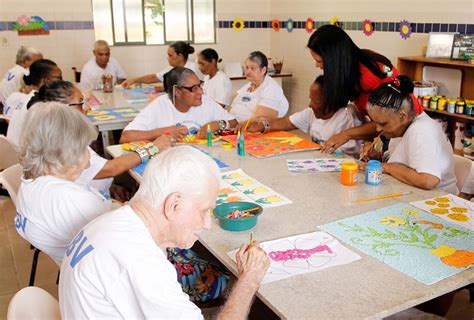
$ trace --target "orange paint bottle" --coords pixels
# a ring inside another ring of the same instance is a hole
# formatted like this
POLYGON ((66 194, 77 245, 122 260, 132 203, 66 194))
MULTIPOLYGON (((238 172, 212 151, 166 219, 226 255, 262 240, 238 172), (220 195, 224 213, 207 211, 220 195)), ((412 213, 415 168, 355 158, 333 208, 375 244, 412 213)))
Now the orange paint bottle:
POLYGON ((343 162, 341 165, 341 178, 340 180, 342 184, 348 186, 352 186, 357 184, 357 178, 358 164, 355 162, 343 162))

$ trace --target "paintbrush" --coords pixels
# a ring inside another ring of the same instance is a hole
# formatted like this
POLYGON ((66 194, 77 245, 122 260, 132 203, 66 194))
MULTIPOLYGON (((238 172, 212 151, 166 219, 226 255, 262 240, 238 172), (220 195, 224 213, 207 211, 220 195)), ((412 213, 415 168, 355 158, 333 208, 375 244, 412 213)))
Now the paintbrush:
MULTIPOLYGON (((371 144, 370 145, 368 151, 367 149, 367 154, 376 144, 379 145, 381 141, 381 140, 380 136, 381 138, 382 133, 379 133, 379 135, 375 137, 371 144)), ((360 155, 359 161, 361 161, 363 157, 363 155, 360 155)), ((382 146, 383 148, 383 145, 382 146)))
POLYGON ((355 202, 366 202, 375 200, 384 199, 402 196, 404 195, 408 195, 412 193, 411 191, 406 191, 408 192, 395 193, 377 196, 373 197, 365 198, 360 198, 352 201, 355 202))
POLYGON ((245 126, 244 127, 243 131, 244 133, 247 129, 251 120, 251 119, 253 116, 255 112, 258 107, 258 106, 259 105, 255 106, 250 115, 247 121, 245 126))
POLYGON ((249 246, 251 246, 253 241, 253 232, 250 232, 249 237, 249 246))

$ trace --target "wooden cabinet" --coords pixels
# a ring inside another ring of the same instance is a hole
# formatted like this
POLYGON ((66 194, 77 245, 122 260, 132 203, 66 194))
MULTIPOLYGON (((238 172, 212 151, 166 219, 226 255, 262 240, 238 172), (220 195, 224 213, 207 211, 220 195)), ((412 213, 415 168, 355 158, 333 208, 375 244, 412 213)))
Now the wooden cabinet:
MULTIPOLYGON (((462 74, 461 95, 464 99, 474 100, 474 65, 464 61, 451 60, 447 58, 428 58, 420 56, 412 56, 408 57, 398 57, 398 69, 401 74, 408 76, 414 80, 418 81, 422 80, 423 70, 423 66, 434 66, 443 68, 460 70, 462 74)), ((445 111, 441 111, 429 109, 425 109, 428 114, 432 116, 442 116, 447 118, 449 122, 449 126, 451 142, 454 143, 454 134, 455 122, 472 123, 474 122, 474 116, 469 116, 449 113, 445 111)), ((462 154, 462 150, 455 150, 455 153, 462 154)))

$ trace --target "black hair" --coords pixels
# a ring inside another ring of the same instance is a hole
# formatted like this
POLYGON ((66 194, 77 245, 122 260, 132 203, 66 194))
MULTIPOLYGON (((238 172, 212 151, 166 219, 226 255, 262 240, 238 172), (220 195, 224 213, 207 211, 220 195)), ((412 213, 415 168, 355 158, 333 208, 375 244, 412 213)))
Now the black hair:
POLYGON ((314 80, 314 84, 317 84, 321 87, 319 88, 324 88, 324 75, 320 75, 314 80))
POLYGON ((45 59, 39 59, 31 64, 29 68, 29 74, 24 76, 23 78, 25 85, 36 85, 36 86, 40 85, 43 79, 48 77, 51 73, 53 69, 57 64, 51 60, 45 59))
POLYGON ((260 51, 252 51, 247 58, 248 59, 258 64, 260 69, 263 69, 265 66, 267 69, 268 72, 268 60, 265 54, 260 51))
POLYGON ((368 99, 368 106, 377 106, 383 108, 399 111, 402 107, 405 101, 408 101, 409 111, 414 113, 414 106, 413 101, 411 95, 413 93, 414 87, 413 81, 408 77, 403 75, 397 76, 397 80, 390 82, 382 84, 373 91, 370 95, 368 99))
POLYGON ((186 62, 188 59, 189 54, 193 54, 195 51, 194 46, 193 48, 190 44, 183 41, 177 41, 170 45, 170 47, 171 47, 175 50, 176 54, 181 54, 184 58, 186 62))
POLYGON ((194 71, 185 67, 175 67, 172 69, 163 76, 163 84, 165 92, 167 93, 171 101, 175 100, 173 98, 173 93, 174 95, 173 88, 174 86, 178 86, 182 85, 183 79, 189 75, 193 74, 195 75, 194 71))
POLYGON ((33 105, 38 102, 54 101, 56 102, 67 103, 73 92, 75 85, 68 81, 56 80, 51 82, 44 84, 34 96, 30 100, 27 105, 27 110, 33 105))
POLYGON ((199 53, 206 61, 211 62, 214 60, 218 63, 222 62, 222 59, 219 59, 218 53, 213 49, 211 48, 206 48, 199 53))
POLYGON ((360 49, 352 40, 345 31, 339 27, 332 25, 324 25, 319 28, 313 33, 308 41, 307 47, 322 57, 324 72, 326 79, 325 101, 329 105, 333 107, 347 104, 349 100, 355 101, 362 91, 360 83, 360 64, 364 65, 375 75, 381 79, 385 78, 387 74, 379 69, 378 62, 392 68, 393 66, 390 61, 385 57, 372 51, 360 49))

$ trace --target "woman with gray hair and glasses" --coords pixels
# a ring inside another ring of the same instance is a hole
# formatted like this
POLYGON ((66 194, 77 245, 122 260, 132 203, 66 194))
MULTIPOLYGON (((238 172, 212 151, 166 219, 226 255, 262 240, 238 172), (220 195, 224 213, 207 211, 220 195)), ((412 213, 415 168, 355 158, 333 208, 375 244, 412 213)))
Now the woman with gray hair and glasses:
MULTIPOLYGON (((90 166, 84 170, 76 182, 91 186, 98 190, 108 199, 111 193, 113 198, 122 201, 126 201, 129 197, 123 189, 116 185, 111 186, 113 178, 140 164, 144 160, 141 155, 148 154, 147 148, 140 148, 132 153, 110 160, 105 159, 101 157, 89 147, 87 148, 90 154, 90 166)), ((28 109, 35 104, 41 101, 54 101, 63 103, 83 113, 87 112, 84 106, 84 98, 82 93, 75 85, 70 82, 61 80, 57 80, 49 83, 42 86, 37 95, 32 98, 28 104, 28 109)), ((155 154, 168 148, 173 145, 170 137, 166 135, 162 135, 154 141, 149 147, 154 149, 149 152, 155 154)))
POLYGON ((60 263, 68 245, 78 231, 89 222, 98 216, 113 209, 112 203, 104 198, 101 194, 83 185, 74 182, 88 166, 90 155, 87 147, 97 135, 97 131, 83 115, 60 103, 50 102, 37 104, 29 110, 25 123, 25 129, 21 137, 20 154, 20 161, 24 173, 17 198, 17 214, 15 220, 15 225, 19 234, 33 245, 60 263))
POLYGON ((230 113, 239 121, 245 121, 251 117, 254 119, 268 119, 281 118, 287 113, 289 106, 288 100, 286 98, 280 85, 267 74, 268 62, 267 57, 261 51, 255 51, 250 53, 245 62, 245 76, 250 82, 237 91, 237 95, 232 102, 230 108, 230 113))
POLYGON ((140 113, 124 130, 121 137, 120 142, 129 142, 143 140, 153 140, 163 134, 171 135, 176 139, 181 139, 188 134, 193 134, 197 135, 201 138, 205 137, 207 126, 209 124, 213 132, 220 130, 233 128, 237 123, 234 116, 231 115, 218 104, 209 97, 203 94, 203 90, 201 86, 201 82, 195 73, 190 69, 182 67, 175 67, 164 76, 164 89, 167 94, 159 97, 153 101, 144 109, 140 113))

